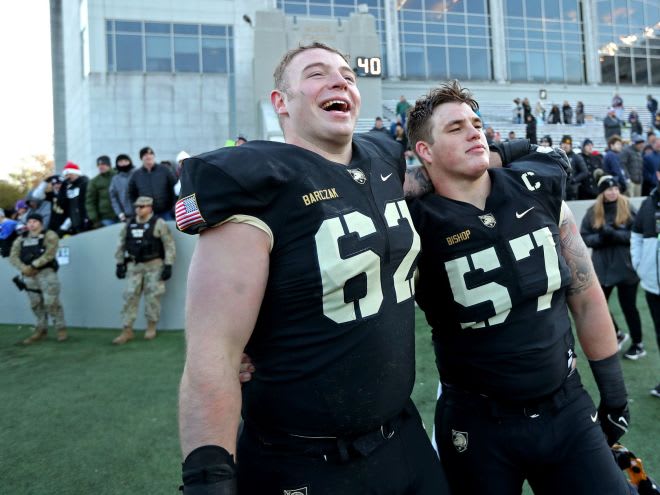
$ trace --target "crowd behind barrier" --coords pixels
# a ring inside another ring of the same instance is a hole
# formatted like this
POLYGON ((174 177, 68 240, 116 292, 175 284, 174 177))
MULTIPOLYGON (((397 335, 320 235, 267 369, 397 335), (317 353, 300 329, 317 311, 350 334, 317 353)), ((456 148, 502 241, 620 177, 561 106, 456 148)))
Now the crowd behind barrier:
MULTIPOLYGON (((96 162, 98 174, 91 179, 84 175, 77 164, 68 162, 61 173, 46 178, 7 211, 0 210, 0 253, 8 257, 13 242, 27 232, 27 218, 35 213, 42 218, 44 230, 54 231, 61 239, 58 255, 66 263, 61 272, 64 306, 70 306, 69 299, 85 300, 84 311, 69 312, 68 325, 117 328, 123 326, 118 315, 122 290, 112 275, 112 264, 108 255, 117 246, 120 228, 136 216, 134 205, 140 196, 152 198, 154 216, 169 223, 174 217, 174 206, 180 190, 179 177, 184 160, 190 156, 185 150, 179 153, 174 164, 169 161, 157 162, 155 151, 147 145, 139 151, 141 166, 136 168, 128 154, 117 155, 113 169, 109 155, 100 155, 96 162), (110 287, 115 300, 111 305, 106 297, 101 305, 94 302, 96 290, 91 289, 103 279, 103 287, 110 287), (78 239, 72 236, 98 229, 105 231, 78 239)), ((566 201, 575 201, 573 208, 581 218, 599 194, 599 182, 605 177, 611 177, 621 193, 632 198, 633 211, 657 185, 657 172, 660 168, 660 115, 657 102, 650 94, 647 98, 647 109, 651 117, 645 130, 642 126, 638 113, 632 108, 626 119, 622 99, 616 94, 603 122, 605 136, 609 131, 609 121, 616 118, 619 134, 609 135, 606 149, 595 149, 591 138, 575 144, 570 134, 564 134, 559 145, 568 155, 573 167, 566 189, 566 201), (630 139, 621 138, 622 129, 630 128, 630 139)), ((535 128, 536 124, 559 123, 579 126, 584 123, 584 106, 578 101, 574 114, 569 102, 565 100, 560 113, 556 104, 548 113, 540 99, 532 109, 528 98, 515 98, 512 112, 512 124, 527 123, 527 139, 536 143, 535 128)), ((172 231, 182 261, 174 268, 173 279, 165 296, 162 329, 183 328, 183 303, 185 295, 184 271, 194 244, 187 237, 172 231)), ((409 147, 405 129, 406 114, 410 105, 402 95, 396 105, 395 119, 388 123, 380 117, 376 118, 372 130, 383 132, 403 145, 409 166, 419 166, 418 158, 409 147)), ((25 300, 15 295, 4 301, 12 301, 1 313, 16 315, 4 320, 9 323, 28 323, 30 319, 25 307, 25 300)), ((502 139, 503 129, 499 130, 485 122, 484 127, 489 143, 519 138, 513 129, 502 139)), ((234 140, 229 140, 224 144, 239 146, 248 141, 243 135, 234 140)), ((7 281, 16 273, 4 263, 1 269, 7 281)), ((553 146, 552 137, 548 134, 537 141, 539 145, 553 146)), ((136 322, 137 326, 150 326, 139 316, 136 322)))

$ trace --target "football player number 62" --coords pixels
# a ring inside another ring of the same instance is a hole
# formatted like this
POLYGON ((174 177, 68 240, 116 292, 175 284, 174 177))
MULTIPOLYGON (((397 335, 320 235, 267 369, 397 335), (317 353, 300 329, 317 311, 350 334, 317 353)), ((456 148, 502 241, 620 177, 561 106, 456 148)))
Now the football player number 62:
MULTIPOLYGON (((377 232, 372 218, 355 211, 342 216, 348 231, 344 230, 340 217, 329 218, 323 221, 315 237, 317 252, 323 287, 323 307, 324 315, 337 323, 344 323, 376 314, 380 309, 383 299, 381 283, 381 259, 374 251, 366 250, 343 258, 338 244, 342 237, 354 233, 363 238, 377 232), (366 293, 357 301, 345 301, 344 286, 347 281, 362 274, 366 275, 366 293)), ((393 279, 397 304, 414 296, 414 290, 411 269, 420 247, 419 237, 412 226, 409 210, 404 200, 386 204, 384 214, 389 228, 399 226, 399 221, 404 220, 409 223, 412 234, 412 242, 406 254, 394 274, 393 279)))

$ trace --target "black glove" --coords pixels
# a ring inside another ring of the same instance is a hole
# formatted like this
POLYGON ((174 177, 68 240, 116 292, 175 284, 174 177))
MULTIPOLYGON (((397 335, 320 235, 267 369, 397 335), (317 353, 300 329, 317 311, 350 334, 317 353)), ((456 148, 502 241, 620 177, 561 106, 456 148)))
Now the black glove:
POLYGON ((117 264, 116 267, 116 275, 118 279, 124 279, 126 275, 126 264, 117 264))
POLYGON ((614 239, 616 232, 614 228, 609 224, 604 224, 602 228, 602 233, 604 240, 610 241, 614 239))
POLYGON ((529 140, 525 139, 517 139, 509 141, 489 144, 490 151, 498 152, 501 159, 503 168, 512 162, 534 151, 535 148, 531 148, 529 140))
POLYGON ((627 403, 624 406, 616 408, 610 408, 601 403, 598 410, 598 416, 601 423, 601 427, 607 438, 607 442, 609 446, 614 445, 628 430, 630 415, 627 403))
POLYGON ((162 269, 161 276, 161 280, 165 281, 170 279, 172 274, 172 265, 165 264, 162 269))
POLYGON ((207 445, 196 449, 187 456, 182 466, 182 476, 183 484, 179 489, 186 495, 238 495, 236 480, 234 458, 223 447, 212 445, 207 445))
POLYGON ((598 411, 601 427, 610 446, 617 442, 627 431, 630 419, 630 415, 627 404, 627 394, 618 352, 609 357, 596 361, 589 360, 590 366, 600 394, 601 399, 598 411))

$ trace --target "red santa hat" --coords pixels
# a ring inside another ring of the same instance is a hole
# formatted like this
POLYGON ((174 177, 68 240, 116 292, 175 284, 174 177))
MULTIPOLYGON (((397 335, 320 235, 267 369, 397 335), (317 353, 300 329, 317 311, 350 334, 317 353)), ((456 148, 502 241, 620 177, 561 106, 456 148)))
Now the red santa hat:
POLYGON ((69 161, 66 165, 63 170, 63 175, 71 174, 82 175, 82 173, 79 166, 78 165, 74 163, 69 161))

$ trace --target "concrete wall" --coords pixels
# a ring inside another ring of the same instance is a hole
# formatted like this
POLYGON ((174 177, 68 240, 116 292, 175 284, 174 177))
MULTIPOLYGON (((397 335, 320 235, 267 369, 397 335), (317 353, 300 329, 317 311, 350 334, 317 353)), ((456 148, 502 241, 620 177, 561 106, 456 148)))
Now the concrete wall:
MULTIPOLYGON (((61 298, 67 323, 71 327, 121 328, 122 291, 126 281, 116 279, 114 257, 120 225, 113 226, 60 240, 60 247, 70 248, 69 264, 61 266, 58 273, 62 287, 61 298)), ((167 290, 162 299, 162 309, 159 329, 184 329, 185 294, 188 267, 198 236, 188 236, 177 231, 172 222, 168 222, 176 243, 177 255, 172 277, 167 283, 167 290)), ((17 272, 5 257, 0 262, 0 280, 5 288, 0 299, 0 323, 33 325, 35 319, 30 309, 26 293, 17 291, 10 280, 17 272)), ((579 225, 591 201, 576 201, 569 204, 579 225)), ((144 328, 146 324, 141 303, 136 328, 144 328)), ((644 198, 633 198, 631 203, 638 209, 644 198)))
POLYGON ((216 149, 239 133, 254 139, 257 126, 253 85, 253 28, 242 16, 254 19, 256 10, 273 7, 273 0, 252 0, 248 2, 237 2, 233 0, 191 0, 184 2, 153 0, 118 0, 111 2, 103 0, 62 0, 61 7, 53 0, 54 9, 61 12, 62 25, 61 34, 62 56, 54 60, 55 89, 62 88, 55 102, 65 109, 55 114, 57 136, 56 147, 57 169, 61 170, 67 160, 75 161, 87 175, 96 175, 95 158, 104 153, 114 158, 118 153, 127 153, 137 162, 140 147, 150 145, 156 150, 157 159, 173 161, 180 150, 195 154, 216 149), (234 72, 232 76, 212 74, 107 73, 105 19, 215 24, 232 25, 234 34, 234 72), (86 31, 87 46, 83 45, 82 29, 86 31), (87 56, 88 66, 83 68, 83 53, 87 56))
MULTIPOLYGON (((109 227, 62 239, 59 248, 69 248, 69 264, 61 266, 58 273, 61 285, 61 299, 67 324, 72 327, 121 328, 122 292, 126 281, 116 279, 114 254, 117 246, 120 227, 118 224, 109 227)), ((184 311, 187 271, 197 238, 177 232, 173 222, 168 222, 176 243, 177 255, 172 277, 166 284, 166 294, 161 298, 162 308, 159 329, 180 329, 184 327, 184 311)), ((34 324, 34 317, 29 306, 27 294, 16 289, 11 280, 18 272, 5 257, 0 262, 0 279, 4 288, 0 300, 0 322, 12 324, 34 324)), ((141 302, 135 328, 144 328, 146 324, 143 306, 141 302)))

